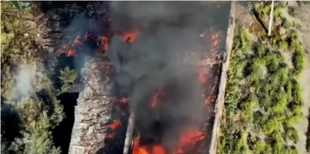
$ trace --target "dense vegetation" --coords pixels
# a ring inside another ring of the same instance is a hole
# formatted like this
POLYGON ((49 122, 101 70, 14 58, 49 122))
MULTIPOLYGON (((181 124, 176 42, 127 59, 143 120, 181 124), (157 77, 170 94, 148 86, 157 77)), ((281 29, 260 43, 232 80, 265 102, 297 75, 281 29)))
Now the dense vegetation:
MULTIPOLYGON (((56 147, 53 142, 52 131, 64 119, 63 108, 59 101, 56 94, 64 89, 58 90, 54 88, 50 77, 53 73, 51 68, 47 68, 46 63, 54 60, 48 58, 48 51, 44 50, 41 41, 40 33, 46 28, 44 23, 38 23, 37 18, 41 12, 37 3, 33 3, 30 8, 20 11, 14 8, 10 2, 1 2, 1 54, 1 87, 2 91, 1 96, 1 152, 5 153, 24 154, 58 154, 61 152, 59 147, 56 147), (26 89, 27 85, 30 90, 20 94, 19 89, 26 89)), ((75 72, 66 68, 61 74, 60 79, 65 87, 71 86, 76 78, 75 72)))
MULTIPOLYGON (((236 28, 235 33, 234 45, 232 53, 230 66, 228 74, 225 105, 221 127, 221 134, 218 145, 218 153, 241 154, 246 154, 250 153, 259 154, 298 154, 297 150, 294 145, 299 141, 298 131, 293 126, 299 122, 303 114, 302 110, 303 106, 301 85, 297 81, 305 66, 305 53, 301 43, 299 40, 295 25, 289 16, 285 14, 285 8, 281 2, 276 2, 274 13, 275 19, 272 36, 269 38, 263 28, 257 29, 260 25, 249 28, 240 25, 236 28)), ((255 4, 255 8, 260 19, 267 25, 268 17, 270 9, 270 5, 265 2, 255 4)))

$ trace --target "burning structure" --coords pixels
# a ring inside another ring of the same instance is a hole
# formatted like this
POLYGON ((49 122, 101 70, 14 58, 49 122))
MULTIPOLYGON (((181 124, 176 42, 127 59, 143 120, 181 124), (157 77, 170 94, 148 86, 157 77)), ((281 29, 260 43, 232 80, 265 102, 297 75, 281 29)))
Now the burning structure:
MULTIPOLYGON (((190 154, 207 153, 211 141, 213 121, 215 113, 214 108, 217 97, 219 81, 221 74, 222 61, 226 59, 225 48, 225 40, 230 10, 230 2, 111 2, 108 9, 104 6, 100 6, 100 13, 108 15, 109 29, 103 36, 87 33, 87 39, 91 38, 99 44, 96 58, 85 65, 85 86, 79 97, 76 109, 76 117, 71 140, 69 153, 75 154, 112 153, 135 154, 190 154)), ((70 46, 65 46, 58 52, 65 53, 69 56, 75 56, 80 51, 75 47, 83 44, 84 37, 77 37, 70 46)))

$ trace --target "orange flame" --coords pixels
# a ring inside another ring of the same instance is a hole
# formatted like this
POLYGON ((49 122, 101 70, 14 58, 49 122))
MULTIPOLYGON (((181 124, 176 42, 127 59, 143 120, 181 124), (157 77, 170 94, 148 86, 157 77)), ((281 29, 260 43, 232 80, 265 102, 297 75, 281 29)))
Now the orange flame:
POLYGON ((199 74, 199 80, 201 84, 207 83, 206 82, 207 79, 206 78, 206 73, 204 71, 200 71, 199 74))
POLYGON ((113 97, 113 100, 117 102, 124 103, 122 104, 127 104, 129 100, 127 99, 129 98, 121 98, 113 97))
MULTIPOLYGON (((177 143, 178 143, 176 148, 168 151, 164 146, 160 144, 146 145, 140 144, 139 137, 134 140, 133 154, 174 154, 189 153, 193 152, 196 144, 197 143, 203 140, 207 137, 204 133, 197 128, 188 126, 188 129, 184 130, 182 134, 177 143)), ((204 84, 210 80, 209 75, 214 75, 210 68, 209 63, 212 57, 207 57, 201 61, 199 66, 203 69, 199 71, 198 77, 200 84, 204 84)), ((211 44, 211 48, 207 49, 212 53, 218 50, 219 44, 219 37, 222 32, 213 33, 212 28, 211 30, 212 34, 207 35, 207 32, 200 34, 199 37, 207 39, 211 44)), ((151 101, 151 107, 156 107, 160 100, 161 93, 159 91, 154 94, 151 101)), ((208 106, 216 99, 216 95, 203 94, 205 98, 203 103, 208 106)), ((209 92, 213 94, 216 90, 216 85, 213 85, 205 89, 203 93, 209 92)), ((125 42, 129 35, 124 35, 123 39, 125 42)), ((217 82, 218 79, 215 79, 214 83, 217 82)), ((211 111, 215 112, 212 108, 211 111)), ((213 61, 210 62, 213 64, 213 61)), ((213 83, 213 77, 212 81, 213 83)))
POLYGON ((172 154, 185 153, 191 150, 187 147, 194 148, 195 143, 205 138, 205 136, 202 132, 197 129, 191 128, 184 132, 184 134, 180 137, 177 148, 171 152, 167 152, 163 146, 159 144, 149 145, 140 145, 139 141, 139 137, 134 140, 133 154, 172 154))
POLYGON ((151 106, 152 107, 153 107, 157 106, 159 98, 157 97, 159 97, 159 93, 157 93, 152 97, 151 106))
POLYGON ((114 133, 110 133, 112 134, 108 134, 106 137, 109 139, 111 139, 115 138, 116 134, 114 133))
POLYGON ((204 136, 202 132, 197 129, 192 129, 194 128, 187 130, 181 137, 179 141, 179 145, 178 148, 177 153, 185 153, 192 150, 191 149, 187 149, 189 148, 187 147, 194 148, 195 143, 200 140, 204 139, 205 136, 204 136))
POLYGON ((163 88, 160 88, 153 96, 151 100, 151 107, 153 107, 153 108, 157 106, 161 98, 164 94, 163 92, 163 88))
POLYGON ((105 51, 109 48, 109 38, 106 36, 102 36, 101 39, 100 45, 101 43, 101 49, 105 51))
POLYGON ((75 56, 77 56, 77 53, 75 49, 73 48, 79 46, 83 44, 83 41, 81 37, 79 36, 77 36, 72 43, 73 44, 64 45, 63 44, 57 52, 58 56, 60 56, 62 54, 66 53, 68 57, 75 56))
POLYGON ((133 150, 133 154, 166 154, 164 147, 158 144, 155 144, 150 147, 146 146, 140 146, 139 143, 140 145, 139 141, 139 137, 135 139, 134 144, 133 150))
POLYGON ((114 120, 112 124, 108 125, 108 128, 113 129, 115 129, 121 125, 121 122, 118 120, 114 120))
POLYGON ((73 56, 77 56, 76 51, 76 50, 69 49, 69 52, 68 50, 67 55, 68 57, 73 56))
POLYGON ((73 42, 73 47, 76 46, 82 45, 83 43, 82 42, 82 38, 79 36, 77 36, 73 42))
POLYGON ((123 41, 126 41, 132 43, 136 40, 138 33, 137 31, 127 31, 129 32, 125 32, 121 34, 121 39, 122 37, 123 41))
POLYGON ((127 104, 128 102, 128 98, 121 98, 120 101, 122 103, 127 104))

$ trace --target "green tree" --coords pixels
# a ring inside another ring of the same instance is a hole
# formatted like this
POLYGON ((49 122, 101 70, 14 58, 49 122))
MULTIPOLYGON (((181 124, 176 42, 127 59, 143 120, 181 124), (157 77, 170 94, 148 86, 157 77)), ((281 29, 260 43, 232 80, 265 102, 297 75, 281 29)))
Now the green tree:
POLYGON ((51 131, 51 129, 58 125, 62 121, 63 115, 62 107, 60 106, 59 101, 53 102, 56 106, 52 108, 40 100, 36 98, 30 98, 18 106, 18 108, 21 114, 21 118, 23 119, 23 125, 22 136, 15 139, 8 149, 8 150, 17 154, 60 154, 60 149, 54 146, 51 131))

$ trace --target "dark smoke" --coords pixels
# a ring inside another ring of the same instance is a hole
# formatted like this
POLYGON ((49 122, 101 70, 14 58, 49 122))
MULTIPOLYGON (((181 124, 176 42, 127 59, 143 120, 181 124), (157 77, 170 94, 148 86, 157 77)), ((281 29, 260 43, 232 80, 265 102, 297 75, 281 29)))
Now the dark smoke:
POLYGON ((199 36, 206 28, 210 27, 210 22, 205 15, 212 13, 205 2, 111 2, 111 6, 112 26, 117 28, 117 30, 124 31, 136 28, 140 30, 137 40, 133 43, 127 43, 121 40, 118 36, 114 36, 111 41, 111 45, 108 54, 116 70, 116 84, 119 95, 129 97, 130 110, 136 114, 136 124, 142 138, 147 142, 159 142, 168 147, 173 147, 179 137, 184 126, 193 125, 196 127, 203 123, 206 112, 204 107, 199 84, 197 80, 199 54, 207 52, 207 48, 201 41, 199 36), (150 102, 153 94, 162 86, 166 86, 165 93, 168 97, 159 103, 157 110, 150 107, 150 102), (197 57, 189 57, 187 52, 192 52, 199 53, 197 57), (186 60, 192 63, 185 63, 186 60))

